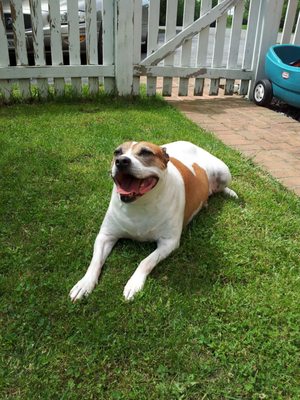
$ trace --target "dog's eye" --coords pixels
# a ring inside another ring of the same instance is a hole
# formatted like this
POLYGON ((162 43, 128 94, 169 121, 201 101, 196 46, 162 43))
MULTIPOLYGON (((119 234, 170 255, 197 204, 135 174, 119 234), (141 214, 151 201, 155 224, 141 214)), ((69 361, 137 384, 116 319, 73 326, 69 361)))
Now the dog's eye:
POLYGON ((115 157, 122 155, 123 154, 122 149, 118 148, 120 149, 116 149, 114 152, 114 156, 117 156, 115 157))
POLYGON ((142 148, 139 152, 138 155, 141 156, 152 156, 154 155, 152 151, 146 148, 142 148))

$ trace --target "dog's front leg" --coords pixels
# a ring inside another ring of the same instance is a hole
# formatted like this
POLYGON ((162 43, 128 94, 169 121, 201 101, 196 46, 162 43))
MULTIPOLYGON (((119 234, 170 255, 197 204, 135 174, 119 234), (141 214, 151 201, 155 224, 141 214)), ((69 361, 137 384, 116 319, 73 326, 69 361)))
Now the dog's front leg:
POLYGON ((72 302, 74 302, 91 293, 98 282, 99 274, 100 276, 101 269, 107 257, 110 253, 113 247, 118 239, 114 236, 108 235, 101 232, 101 229, 95 241, 94 248, 93 256, 90 265, 87 270, 85 276, 70 290, 70 295, 72 302))
POLYGON ((159 262, 164 259, 174 250, 179 246, 179 239, 164 239, 158 241, 157 249, 153 252, 141 262, 136 270, 127 283, 124 289, 123 293, 126 300, 132 299, 136 293, 142 289, 148 275, 159 262))

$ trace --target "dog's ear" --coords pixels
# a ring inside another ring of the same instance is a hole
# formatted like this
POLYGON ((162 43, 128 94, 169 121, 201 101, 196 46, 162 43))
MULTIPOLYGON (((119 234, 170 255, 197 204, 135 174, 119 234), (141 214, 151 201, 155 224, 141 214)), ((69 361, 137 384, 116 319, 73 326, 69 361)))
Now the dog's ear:
POLYGON ((165 147, 160 148, 162 149, 162 151, 164 158, 166 164, 167 164, 170 158, 165 147))

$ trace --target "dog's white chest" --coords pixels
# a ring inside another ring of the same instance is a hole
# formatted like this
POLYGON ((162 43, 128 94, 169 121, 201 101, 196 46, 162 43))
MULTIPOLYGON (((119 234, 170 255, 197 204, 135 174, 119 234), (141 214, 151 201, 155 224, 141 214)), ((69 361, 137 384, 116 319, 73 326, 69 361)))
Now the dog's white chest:
POLYGON ((126 204, 124 209, 121 208, 117 216, 115 216, 115 221, 117 222, 119 230, 122 232, 122 237, 128 238, 140 241, 156 241, 159 237, 161 233, 161 220, 159 220, 158 215, 154 215, 146 209, 139 209, 132 213, 126 209, 126 204))

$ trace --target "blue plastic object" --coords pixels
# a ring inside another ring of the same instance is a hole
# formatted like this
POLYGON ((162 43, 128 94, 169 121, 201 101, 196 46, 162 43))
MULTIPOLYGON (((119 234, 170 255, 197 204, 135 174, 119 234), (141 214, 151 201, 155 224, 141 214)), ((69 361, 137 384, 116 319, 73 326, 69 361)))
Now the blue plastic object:
POLYGON ((283 45, 277 45, 270 47, 266 55, 265 66, 265 71, 268 78, 272 82, 273 95, 279 99, 282 100, 292 106, 300 108, 300 46, 289 44, 285 44, 283 45))

